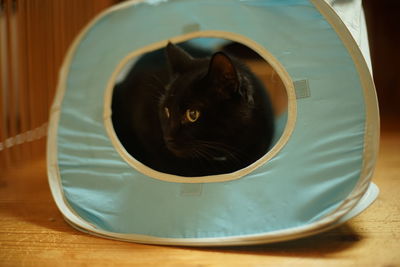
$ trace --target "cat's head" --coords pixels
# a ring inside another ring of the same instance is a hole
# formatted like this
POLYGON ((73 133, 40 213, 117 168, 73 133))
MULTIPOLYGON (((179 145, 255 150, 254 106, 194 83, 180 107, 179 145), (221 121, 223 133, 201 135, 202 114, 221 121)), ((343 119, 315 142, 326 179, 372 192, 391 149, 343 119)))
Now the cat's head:
POLYGON ((195 157, 208 159, 226 157, 239 157, 239 153, 234 147, 239 141, 240 133, 251 118, 253 107, 253 101, 252 96, 253 90, 244 69, 230 57, 222 52, 218 52, 205 59, 195 59, 179 47, 169 43, 166 48, 166 56, 170 74, 170 81, 166 86, 164 93, 159 102, 159 116, 162 127, 164 140, 167 147, 176 156, 184 158, 191 158, 195 157))

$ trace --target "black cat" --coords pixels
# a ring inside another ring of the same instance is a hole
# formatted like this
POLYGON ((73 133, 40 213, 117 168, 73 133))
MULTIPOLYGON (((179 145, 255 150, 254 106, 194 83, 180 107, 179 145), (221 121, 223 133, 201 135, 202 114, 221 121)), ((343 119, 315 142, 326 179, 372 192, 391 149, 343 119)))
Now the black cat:
MULTIPOLYGON (((162 172, 184 176, 201 176, 233 172, 247 166, 265 154, 270 147, 274 129, 274 121, 272 108, 266 89, 244 64, 222 52, 217 52, 208 57, 194 58, 181 48, 169 43, 164 50, 148 53, 137 61, 123 82, 115 85, 112 103, 112 119, 115 131, 121 143, 132 156, 149 167, 162 172)), ((191 55, 206 55, 196 50, 192 50, 191 55)))

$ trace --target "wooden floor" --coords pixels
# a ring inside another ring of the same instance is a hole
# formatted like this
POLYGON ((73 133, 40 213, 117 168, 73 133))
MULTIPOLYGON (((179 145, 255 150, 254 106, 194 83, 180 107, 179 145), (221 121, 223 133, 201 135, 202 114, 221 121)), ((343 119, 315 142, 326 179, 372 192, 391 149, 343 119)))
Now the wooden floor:
POLYGON ((48 187, 44 159, 37 160, 0 174, 0 266, 101 266, 105 265, 132 266, 302 266, 400 266, 400 200, 399 196, 400 184, 400 122, 383 122, 380 153, 374 180, 381 190, 378 200, 366 211, 341 227, 319 235, 295 241, 259 246, 219 248, 193 248, 156 246, 127 243, 99 238, 76 231, 65 222, 54 204, 48 187))

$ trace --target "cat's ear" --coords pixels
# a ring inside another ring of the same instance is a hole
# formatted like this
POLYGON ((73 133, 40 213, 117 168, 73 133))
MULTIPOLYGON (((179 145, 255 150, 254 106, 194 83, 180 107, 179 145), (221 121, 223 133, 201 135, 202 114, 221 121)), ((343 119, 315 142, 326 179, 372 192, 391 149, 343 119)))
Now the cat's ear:
POLYGON ((216 85, 216 89, 221 93, 228 96, 239 91, 239 78, 234 64, 230 58, 225 53, 221 52, 216 52, 212 57, 210 63, 208 72, 208 76, 216 85))
POLYGON ((167 45, 165 51, 169 69, 172 74, 178 74, 184 72, 192 61, 192 57, 181 48, 175 45, 170 42, 169 41, 167 45))

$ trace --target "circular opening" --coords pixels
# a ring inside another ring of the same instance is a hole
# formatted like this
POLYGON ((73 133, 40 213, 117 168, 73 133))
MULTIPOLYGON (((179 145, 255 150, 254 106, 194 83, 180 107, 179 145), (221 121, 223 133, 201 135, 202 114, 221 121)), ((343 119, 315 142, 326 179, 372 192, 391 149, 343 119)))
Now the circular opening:
POLYGON ((290 101, 288 85, 292 84, 285 71, 273 57, 260 47, 255 47, 235 38, 217 38, 208 36, 166 41, 135 52, 125 58, 115 72, 110 84, 112 100, 105 104, 112 108, 111 122, 116 146, 124 149, 118 149, 132 166, 147 175, 165 180, 199 182, 198 178, 207 177, 207 181, 217 181, 238 178, 265 162, 283 146, 283 136, 288 136, 287 126, 290 101), (281 67, 277 72, 276 66, 281 67))

